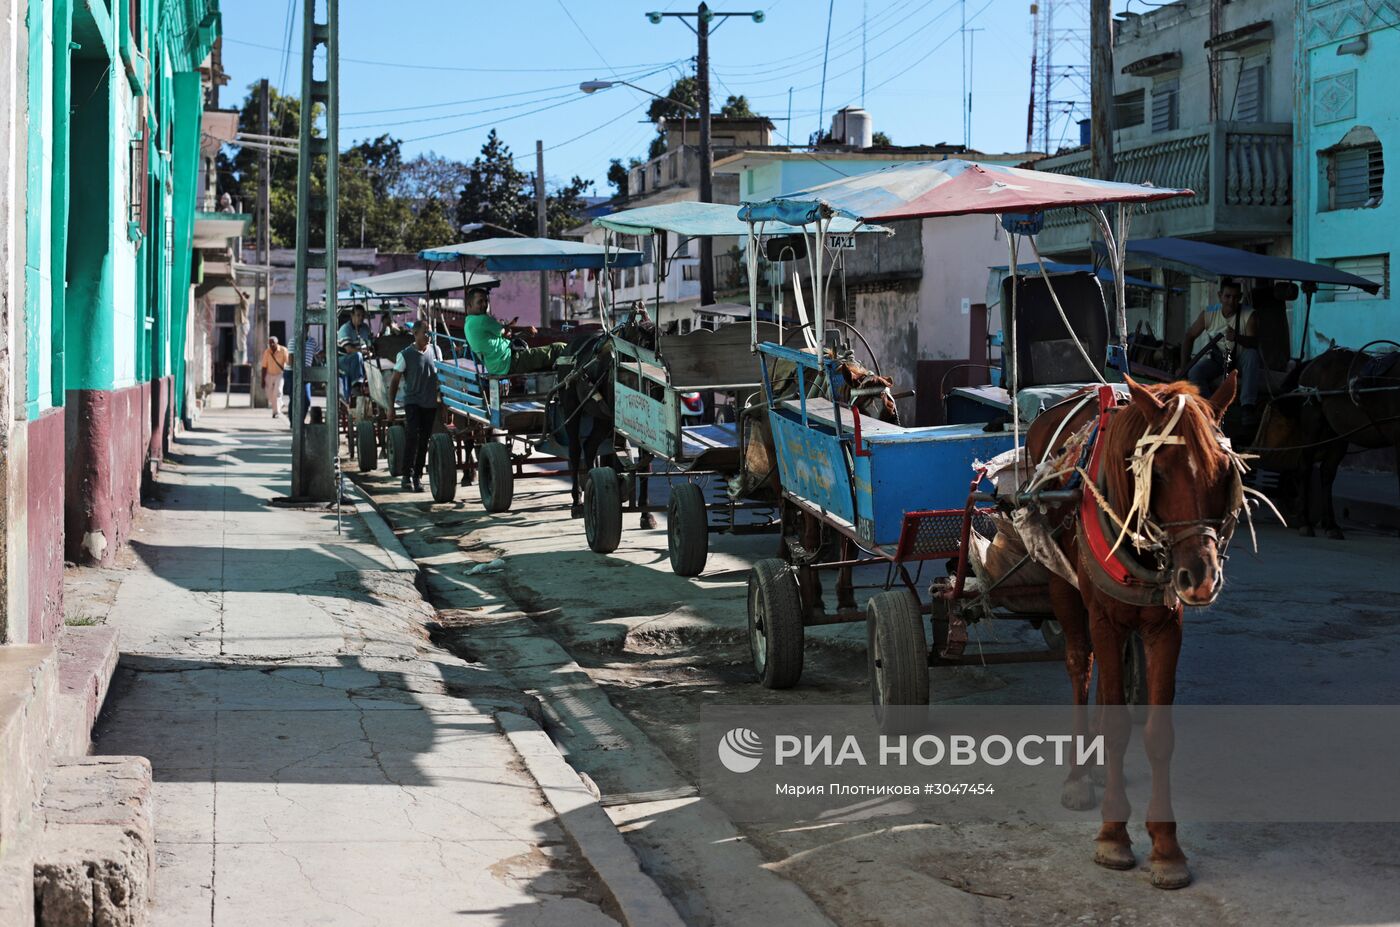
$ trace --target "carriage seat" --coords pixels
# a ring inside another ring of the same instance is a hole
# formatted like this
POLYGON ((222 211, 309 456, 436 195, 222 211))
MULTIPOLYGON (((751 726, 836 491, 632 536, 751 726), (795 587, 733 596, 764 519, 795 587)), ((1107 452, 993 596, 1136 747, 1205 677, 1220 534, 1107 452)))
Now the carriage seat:
MULTIPOLYGON (((663 334, 658 337, 658 354, 667 368, 670 386, 679 390, 697 390, 736 386, 757 386, 762 381, 762 370, 758 354, 752 351, 750 325, 745 321, 739 321, 714 330, 698 329, 685 334, 663 334)), ((779 328, 773 322, 758 322, 758 342, 779 342, 779 328)), ((790 327, 783 334, 783 343, 798 347, 802 342, 801 330, 790 327)))

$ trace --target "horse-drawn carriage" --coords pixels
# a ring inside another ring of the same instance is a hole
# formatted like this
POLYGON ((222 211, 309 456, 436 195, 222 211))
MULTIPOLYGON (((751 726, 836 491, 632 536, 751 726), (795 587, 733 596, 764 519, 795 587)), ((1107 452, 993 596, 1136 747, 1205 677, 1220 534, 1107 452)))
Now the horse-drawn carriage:
MULTIPOLYGON (((612 553, 620 541, 623 496, 632 499, 632 484, 636 484, 637 508, 645 514, 663 509, 647 505, 649 480, 661 479, 669 483, 669 500, 666 506, 669 560, 675 574, 694 577, 703 571, 708 555, 710 534, 768 530, 768 521, 745 521, 739 513, 755 510, 772 510, 777 501, 766 474, 745 473, 749 457, 742 451, 742 410, 759 391, 762 376, 753 345, 760 340, 797 345, 810 336, 810 329, 783 325, 781 308, 771 313, 772 321, 759 320, 757 307, 745 308, 746 321, 682 332, 655 331, 622 321, 612 339, 612 413, 615 432, 638 450, 635 466, 623 475, 608 467, 594 467, 586 484, 583 515, 589 547, 598 553, 612 553), (726 395, 729 421, 689 422, 684 414, 684 396, 697 392, 726 395), (654 471, 653 461, 665 465, 661 472, 654 471), (647 331, 645 339, 628 334, 647 331)), ((684 202, 620 211, 593 221, 607 232, 609 242, 617 235, 651 236, 656 267, 657 305, 661 304, 661 284, 667 268, 668 236, 675 236, 678 251, 689 238, 748 237, 748 224, 738 219, 731 205, 684 202)), ((889 233, 885 229, 842 219, 832 233, 889 233)), ((779 224, 766 230, 770 236, 801 234, 799 229, 779 224)), ((790 245, 774 253, 796 256, 790 245)))
MULTIPOLYGON (((755 672, 766 687, 792 686, 801 676, 805 627, 858 620, 867 622, 872 698, 878 707, 928 703, 928 665, 963 659, 968 624, 993 614, 1021 617, 1041 626, 1054 655, 1061 643, 1042 577, 1024 547, 1008 549, 1010 520, 994 510, 1002 498, 988 476, 988 464, 1010 462, 1012 494, 1028 474, 1022 455, 1024 410, 1039 410, 1101 378, 1115 345, 1100 283, 1092 273, 1079 276, 1073 325, 1054 290, 1043 289, 1049 299, 1018 309, 1032 282, 1013 276, 1007 280, 1003 319, 1012 337, 1007 376, 1014 402, 1004 427, 967 424, 910 428, 871 421, 830 394, 814 396, 805 384, 825 378, 844 347, 838 333, 825 333, 827 350, 818 355, 771 343, 757 345, 765 366, 766 399, 778 454, 790 557, 758 562, 750 576, 749 629, 755 672), (835 613, 821 608, 818 572, 884 566, 884 588, 859 610, 847 580, 835 613), (771 371, 780 362, 805 372, 795 397, 776 390, 771 371), (924 578, 920 571, 929 561, 952 563, 948 575, 924 578), (1030 575, 1030 582, 1011 581, 1018 570, 1030 575), (931 614, 932 646, 923 622, 931 614), (1022 343, 1024 325, 1035 336, 1022 343)), ((821 236, 834 215, 874 222, 979 213, 1000 214, 1016 264, 1015 238, 1039 231, 1036 218, 1020 215, 1046 208, 1143 201, 1179 195, 1179 191, 1040 175, 955 161, 903 165, 741 209, 756 231, 764 221, 786 221, 821 236)), ((825 329, 825 307, 818 293, 816 326, 825 329)), ((1051 655, 1003 654, 1008 660, 1051 655)))
MULTIPOLYGON (((446 334, 435 320, 434 337, 440 356, 435 360, 442 402, 449 416, 444 429, 433 434, 429 444, 427 467, 433 500, 440 502, 453 501, 460 471, 465 483, 475 475, 483 505, 490 512, 508 511, 514 498, 514 479, 540 447, 559 452, 546 416, 546 405, 559 377, 557 370, 521 375, 489 373, 463 337, 446 334)), ((531 238, 498 238, 428 249, 418 255, 429 264, 429 278, 441 274, 451 277, 455 287, 465 290, 476 285, 478 268, 491 272, 540 272, 601 271, 605 265, 638 267, 644 258, 640 252, 622 251, 607 255, 602 248, 581 243, 531 238)))

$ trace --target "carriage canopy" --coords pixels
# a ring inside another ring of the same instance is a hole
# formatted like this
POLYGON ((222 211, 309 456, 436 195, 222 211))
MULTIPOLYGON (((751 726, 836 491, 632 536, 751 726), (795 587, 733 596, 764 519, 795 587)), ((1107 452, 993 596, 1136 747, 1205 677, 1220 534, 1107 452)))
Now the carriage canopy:
POLYGON ((1175 270, 1197 277, 1226 277, 1275 280, 1354 287, 1374 295, 1380 290, 1380 283, 1325 265, 1287 258, 1259 254, 1208 242, 1166 237, 1129 242, 1126 251, 1129 258, 1154 266, 1175 270))
POLYGON ((579 242, 523 237, 502 237, 425 249, 419 252, 420 259, 436 263, 452 261, 465 257, 482 261, 485 270, 492 272, 598 270, 605 266, 626 268, 640 266, 645 260, 641 251, 622 249, 611 249, 579 242))
MULTIPOLYGON (((595 226, 624 234, 645 235, 665 231, 685 237, 746 237, 749 232, 748 222, 740 218, 734 205, 687 201, 634 208, 616 212, 593 220, 595 226)), ((892 234, 891 230, 881 226, 864 224, 857 220, 842 216, 833 220, 828 231, 836 235, 855 232, 892 234)), ((764 234, 778 235, 800 233, 804 229, 779 222, 764 225, 764 234)))
MULTIPOLYGON (((348 297, 353 298, 357 296, 378 297, 427 295, 463 288, 460 279, 447 275, 433 275, 423 268, 412 268, 351 280, 349 286, 348 297)), ((490 287, 499 285, 499 279, 478 273, 472 277, 472 285, 490 287)))
POLYGON ((1032 213, 1052 208, 1115 203, 1147 202, 1195 194, 1187 189, 1160 188, 1147 184, 1119 183, 954 159, 936 161, 910 162, 808 188, 761 203, 741 206, 739 217, 749 221, 779 221, 794 225, 808 225, 820 217, 837 215, 869 222, 985 213, 998 214, 1032 213))

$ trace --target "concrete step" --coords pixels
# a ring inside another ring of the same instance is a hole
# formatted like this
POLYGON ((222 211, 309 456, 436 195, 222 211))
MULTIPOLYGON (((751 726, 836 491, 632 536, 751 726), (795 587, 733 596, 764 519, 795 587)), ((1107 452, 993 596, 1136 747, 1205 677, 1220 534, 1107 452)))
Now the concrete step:
POLYGON ((43 788, 52 751, 51 741, 58 696, 59 678, 56 649, 47 645, 0 645, 0 862, 18 844, 21 831, 29 824, 43 788))
POLYGON ((149 922, 156 864, 154 836, 152 781, 150 762, 142 757, 116 756, 86 756, 58 760, 50 770, 40 807, 42 829, 36 833, 33 869, 34 924, 39 927, 143 927, 149 922))
POLYGON ((118 628, 108 625, 64 626, 55 643, 59 654, 59 699, 54 728, 53 753, 57 756, 82 756, 89 752, 93 726, 103 704, 120 656, 118 628))

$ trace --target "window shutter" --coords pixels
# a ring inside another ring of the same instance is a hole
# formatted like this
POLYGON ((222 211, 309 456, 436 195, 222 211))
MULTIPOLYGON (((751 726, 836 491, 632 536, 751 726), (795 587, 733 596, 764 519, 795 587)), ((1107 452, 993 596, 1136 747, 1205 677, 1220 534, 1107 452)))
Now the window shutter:
POLYGON ((1383 189, 1383 155, 1380 145, 1367 145, 1337 150, 1331 156, 1331 179, 1332 189, 1331 204, 1333 209, 1361 208, 1372 198, 1379 199, 1383 189))
POLYGON ((1331 293, 1332 301, 1355 301, 1371 299, 1385 299, 1389 297, 1389 254, 1342 258, 1336 259, 1330 262, 1336 269, 1371 280, 1381 285, 1381 290, 1374 296, 1356 288, 1339 288, 1331 293))
POLYGON ((1140 89, 1115 96, 1114 101, 1115 113, 1114 128, 1128 128, 1140 125, 1144 122, 1144 113, 1145 91, 1140 89))
POLYGON ((1159 83, 1153 88, 1152 107, 1152 129, 1153 133, 1170 131, 1178 127, 1178 110, 1177 101, 1179 84, 1177 79, 1159 83))
POLYGON ((1244 122, 1258 122, 1264 120, 1264 67, 1262 65, 1242 69, 1238 83, 1235 107, 1235 119, 1244 122))

